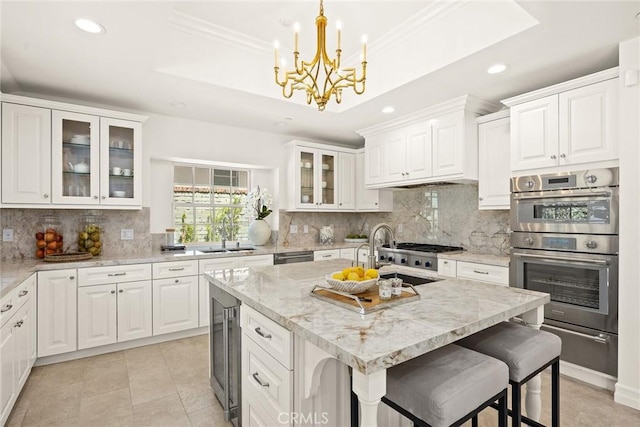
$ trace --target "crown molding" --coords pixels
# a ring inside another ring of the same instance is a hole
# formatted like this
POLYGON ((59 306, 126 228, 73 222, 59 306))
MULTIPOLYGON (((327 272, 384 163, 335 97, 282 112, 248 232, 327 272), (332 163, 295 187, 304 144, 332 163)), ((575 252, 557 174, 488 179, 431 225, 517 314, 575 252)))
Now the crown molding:
POLYGON ((187 34, 228 46, 236 49, 240 49, 254 53, 272 53, 273 49, 272 45, 261 40, 223 26, 213 24, 209 22, 181 12, 174 11, 168 23, 169 28, 187 34))
POLYGON ((467 94, 439 104, 422 109, 398 118, 356 131, 360 135, 364 137, 411 124, 420 121, 452 113, 465 111, 473 114, 484 115, 499 110, 501 106, 495 103, 483 100, 472 95, 467 94))

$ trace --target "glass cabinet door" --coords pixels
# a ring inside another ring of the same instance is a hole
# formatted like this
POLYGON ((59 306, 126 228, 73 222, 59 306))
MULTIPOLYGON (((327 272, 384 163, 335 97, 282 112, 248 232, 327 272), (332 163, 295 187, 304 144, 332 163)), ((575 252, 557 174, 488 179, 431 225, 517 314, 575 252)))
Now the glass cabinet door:
POLYGON ((140 186, 141 182, 141 123, 105 118, 100 118, 101 138, 101 203, 111 205, 137 205, 141 204, 140 186))
POLYGON ((99 204, 99 117, 89 115, 53 110, 52 116, 52 203, 71 204, 99 204))
POLYGON ((297 201, 301 207, 311 208, 316 207, 318 202, 315 191, 316 185, 316 178, 315 174, 316 168, 316 154, 314 150, 305 150, 304 148, 300 148, 298 152, 299 168, 300 172, 299 177, 299 200, 297 201))
POLYGON ((337 207, 336 184, 337 183, 336 176, 337 157, 335 152, 330 152, 320 151, 319 157, 321 161, 320 167, 321 177, 319 184, 319 193, 321 194, 320 207, 329 208, 333 208, 337 207))

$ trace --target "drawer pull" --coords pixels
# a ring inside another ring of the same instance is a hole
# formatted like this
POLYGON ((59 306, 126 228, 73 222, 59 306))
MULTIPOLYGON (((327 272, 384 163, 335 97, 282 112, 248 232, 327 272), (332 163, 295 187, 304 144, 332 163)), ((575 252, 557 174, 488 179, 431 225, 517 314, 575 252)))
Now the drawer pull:
POLYGON ((326 254, 321 256, 324 258, 329 258, 333 256, 330 254, 326 254))
POLYGON ((12 309, 13 305, 12 304, 8 304, 1 308, 0 311, 1 312, 3 313, 8 311, 12 309))
POLYGON ((474 269, 473 271, 474 273, 488 275, 489 273, 490 272, 477 270, 474 269))
POLYGON ((21 297, 26 296, 28 294, 28 290, 23 290, 19 292, 18 296, 21 297))
POLYGON ((184 267, 180 267, 178 268, 170 268, 167 270, 172 271, 180 271, 184 270, 184 267))
POLYGON ((14 326, 15 327, 19 327, 17 328, 21 327, 24 322, 25 321, 21 320, 17 322, 14 326))
POLYGON ((124 272, 119 272, 121 273, 108 273, 108 277, 124 276, 128 273, 124 272))
POLYGON ((258 374, 258 372, 256 372, 252 374, 252 375, 254 379, 260 386, 265 387, 269 387, 269 383, 267 382, 263 382, 260 378, 258 374))
POLYGON ((261 331, 260 327, 256 327, 255 330, 256 333, 262 337, 267 339, 271 339, 272 337, 272 335, 270 334, 265 334, 265 333, 261 331))

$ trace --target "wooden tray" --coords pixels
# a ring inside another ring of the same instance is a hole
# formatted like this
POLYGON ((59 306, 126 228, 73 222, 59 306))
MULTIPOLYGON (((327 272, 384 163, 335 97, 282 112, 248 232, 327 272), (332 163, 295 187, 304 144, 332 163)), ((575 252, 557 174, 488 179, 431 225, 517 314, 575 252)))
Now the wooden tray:
POLYGON ((411 284, 403 284, 402 293, 399 297, 397 296, 393 297, 389 300, 380 300, 378 286, 375 286, 367 291, 353 295, 337 291, 333 289, 318 285, 313 288, 311 292, 311 296, 362 314, 367 314, 388 308, 418 300, 420 296, 411 284))
POLYGON ((44 260, 46 262, 69 262, 87 260, 93 257, 91 253, 85 252, 67 252, 65 253, 61 253, 55 254, 45 255, 44 260))

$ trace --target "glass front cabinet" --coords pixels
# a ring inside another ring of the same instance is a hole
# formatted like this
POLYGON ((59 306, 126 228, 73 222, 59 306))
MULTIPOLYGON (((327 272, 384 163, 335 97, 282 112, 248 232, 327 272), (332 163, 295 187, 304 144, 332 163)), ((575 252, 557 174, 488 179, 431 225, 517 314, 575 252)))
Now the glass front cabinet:
POLYGON ((53 110, 52 115, 52 204, 133 206, 141 204, 141 179, 139 173, 141 169, 141 123, 101 117, 85 114, 53 110))
POLYGON ((298 146, 295 149, 295 154, 294 169, 297 171, 296 176, 296 182, 295 207, 299 209, 336 209, 338 205, 336 188, 337 178, 337 152, 298 146))

